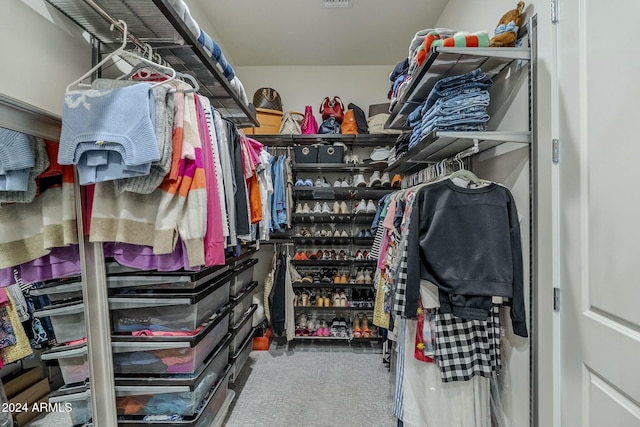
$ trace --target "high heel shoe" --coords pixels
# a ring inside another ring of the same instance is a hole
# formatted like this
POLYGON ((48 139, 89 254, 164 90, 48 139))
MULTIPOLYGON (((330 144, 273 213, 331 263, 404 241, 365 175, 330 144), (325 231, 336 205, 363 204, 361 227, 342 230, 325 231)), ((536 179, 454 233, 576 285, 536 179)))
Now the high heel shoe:
POLYGON ((367 318, 366 314, 362 313, 363 315, 361 320, 362 336, 366 338, 369 338, 373 336, 373 333, 369 328, 368 318, 367 318))
POLYGON ((371 274, 368 269, 364 271, 364 284, 370 284, 372 283, 372 279, 371 274))
POLYGON ((353 331, 352 333, 354 338, 361 338, 362 334, 362 330, 360 324, 360 320, 358 316, 358 314, 357 313, 354 317, 353 322, 353 331))
POLYGON ((365 277, 363 272, 360 268, 357 273, 355 283, 358 284, 365 284, 365 277))

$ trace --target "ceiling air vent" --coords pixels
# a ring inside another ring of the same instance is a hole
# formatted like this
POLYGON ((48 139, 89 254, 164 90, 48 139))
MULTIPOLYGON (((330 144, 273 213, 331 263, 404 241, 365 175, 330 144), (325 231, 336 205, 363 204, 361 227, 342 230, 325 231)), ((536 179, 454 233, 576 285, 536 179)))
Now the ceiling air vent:
POLYGON ((345 7, 351 7, 352 3, 352 0, 324 0, 324 7, 328 8, 345 7))

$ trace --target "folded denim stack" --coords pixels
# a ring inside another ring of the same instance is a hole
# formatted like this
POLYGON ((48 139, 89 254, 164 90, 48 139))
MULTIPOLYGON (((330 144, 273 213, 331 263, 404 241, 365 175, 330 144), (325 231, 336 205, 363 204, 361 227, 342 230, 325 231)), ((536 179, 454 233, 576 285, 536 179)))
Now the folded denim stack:
POLYGON ((455 131, 483 131, 487 129, 487 123, 490 118, 487 110, 490 100, 490 95, 488 90, 493 84, 492 80, 480 69, 476 69, 468 73, 461 75, 448 77, 440 80, 436 83, 426 100, 408 116, 407 123, 413 129, 409 142, 409 149, 413 148, 418 142, 432 132, 440 130, 455 131))

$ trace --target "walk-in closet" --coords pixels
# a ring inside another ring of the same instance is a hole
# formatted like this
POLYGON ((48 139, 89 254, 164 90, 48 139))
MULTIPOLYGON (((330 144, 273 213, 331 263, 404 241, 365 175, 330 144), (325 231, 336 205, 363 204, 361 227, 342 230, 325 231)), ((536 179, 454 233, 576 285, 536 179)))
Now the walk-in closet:
POLYGON ((0 108, 0 427, 344 427, 505 427, 640 426, 640 372, 634 363, 640 347, 635 271, 640 203, 632 173, 640 153, 635 142, 634 113, 640 109, 632 31, 640 6, 628 0, 615 5, 587 0, 518 1, 410 0, 8 0, 2 3, 0 108))

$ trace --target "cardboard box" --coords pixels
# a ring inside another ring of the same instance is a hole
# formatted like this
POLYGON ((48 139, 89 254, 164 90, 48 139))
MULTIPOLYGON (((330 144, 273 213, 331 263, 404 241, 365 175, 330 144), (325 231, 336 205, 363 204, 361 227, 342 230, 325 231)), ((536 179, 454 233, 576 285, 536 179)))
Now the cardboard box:
POLYGON ((21 392, 9 399, 9 406, 11 409, 11 404, 15 404, 21 410, 13 412, 12 413, 17 425, 22 426, 39 415, 40 415, 41 411, 31 412, 32 405, 36 402, 47 401, 46 397, 50 391, 49 381, 46 377, 37 382, 21 392))
POLYGON ((42 377, 41 368, 33 368, 29 370, 22 373, 16 377, 8 380, 3 380, 5 392, 8 398, 10 399, 16 395, 39 381, 42 377))
POLYGON ((279 134, 283 113, 283 112, 276 110, 272 110, 260 108, 256 108, 256 115, 261 127, 247 128, 242 129, 246 135, 263 134, 279 134))
MULTIPOLYGON (((42 412, 35 412, 27 411, 29 412, 24 412, 14 415, 14 427, 20 427, 24 426, 31 421, 42 414, 42 412)), ((46 396, 41 399, 36 402, 39 403, 48 403, 48 397, 46 396)), ((31 403, 30 408, 32 404, 31 403)))

